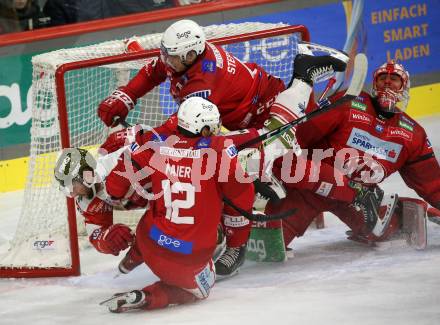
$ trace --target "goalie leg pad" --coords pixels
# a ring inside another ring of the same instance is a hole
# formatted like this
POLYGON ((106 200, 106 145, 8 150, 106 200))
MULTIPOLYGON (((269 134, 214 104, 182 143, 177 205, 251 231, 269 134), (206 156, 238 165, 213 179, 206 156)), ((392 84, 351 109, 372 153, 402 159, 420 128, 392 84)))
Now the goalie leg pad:
POLYGON ((427 232, 426 217, 428 208, 427 203, 423 201, 418 199, 406 198, 401 198, 400 201, 402 205, 402 232, 404 235, 408 244, 418 250, 422 250, 426 248, 427 244, 427 232))
POLYGON ((285 245, 281 225, 281 221, 271 221, 273 222, 255 223, 252 228, 250 237, 247 244, 246 259, 259 262, 283 262, 287 260, 285 245))

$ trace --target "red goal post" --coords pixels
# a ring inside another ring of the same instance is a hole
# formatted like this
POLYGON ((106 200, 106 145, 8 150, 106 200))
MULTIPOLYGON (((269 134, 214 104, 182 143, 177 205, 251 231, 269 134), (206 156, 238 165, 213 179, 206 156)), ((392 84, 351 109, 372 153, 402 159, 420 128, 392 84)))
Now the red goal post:
MULTIPOLYGON (((118 86, 126 83, 142 67, 146 60, 157 57, 161 33, 137 37, 145 52, 124 53, 124 40, 112 41, 90 46, 54 51, 33 57, 33 98, 30 159, 28 180, 26 185, 22 210, 15 235, 6 254, 0 255, 0 277, 39 277, 80 275, 80 264, 77 226, 84 228, 82 217, 76 211, 73 199, 66 199, 59 191, 53 177, 53 169, 57 155, 63 147, 93 147, 103 142, 109 131, 98 118, 96 113, 97 105, 118 86)), ((287 84, 292 76, 293 60, 296 54, 297 41, 309 41, 310 37, 307 28, 301 25, 289 26, 281 24, 242 23, 238 24, 216 25, 203 27, 210 43, 223 46, 241 60, 255 62, 266 69, 271 74, 280 77, 287 84)), ((165 82, 140 99, 134 110, 129 113, 128 122, 156 126, 162 123, 177 107, 169 94, 169 83, 165 82)), ((131 223, 123 213, 122 222, 131 223)))

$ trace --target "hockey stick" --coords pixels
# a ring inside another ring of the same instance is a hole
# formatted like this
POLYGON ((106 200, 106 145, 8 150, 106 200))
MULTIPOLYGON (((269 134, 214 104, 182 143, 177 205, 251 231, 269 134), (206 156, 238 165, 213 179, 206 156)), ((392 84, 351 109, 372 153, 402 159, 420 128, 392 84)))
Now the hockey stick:
POLYGON ((287 210, 280 213, 270 215, 264 214, 254 214, 250 213, 243 209, 234 205, 230 199, 224 196, 223 201, 228 205, 248 219, 252 221, 261 222, 277 220, 283 219, 291 216, 296 213, 297 209, 296 208, 287 210))
POLYGON ((361 53, 356 55, 354 65, 354 70, 350 85, 343 97, 340 98, 334 102, 313 111, 293 121, 287 123, 274 130, 270 131, 237 146, 238 151, 248 148, 258 143, 263 142, 274 136, 278 136, 285 132, 292 127, 304 123, 312 118, 339 106, 344 103, 353 99, 359 95, 362 90, 365 80, 368 68, 368 62, 365 54, 361 53))
POLYGON ((317 105, 322 105, 321 102, 325 99, 327 98, 327 94, 328 92, 333 86, 336 81, 336 78, 332 77, 333 78, 330 78, 326 86, 326 87, 320 96, 317 103, 319 104, 317 105))

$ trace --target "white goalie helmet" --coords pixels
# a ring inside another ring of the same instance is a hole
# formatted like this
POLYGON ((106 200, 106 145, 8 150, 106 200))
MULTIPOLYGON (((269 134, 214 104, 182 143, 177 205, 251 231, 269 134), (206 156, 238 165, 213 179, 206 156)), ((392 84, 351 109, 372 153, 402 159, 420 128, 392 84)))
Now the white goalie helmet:
POLYGON ((216 105, 205 99, 200 97, 190 97, 181 104, 177 113, 178 122, 178 126, 196 135, 200 133, 204 126, 208 126, 211 132, 215 135, 219 134, 221 127, 221 121, 220 114, 216 105))
POLYGON ((182 61, 186 60, 187 53, 191 51, 195 51, 197 55, 202 54, 205 49, 206 38, 203 29, 195 22, 191 20, 179 20, 168 27, 162 35, 161 44, 161 56, 171 56, 178 55, 182 61))

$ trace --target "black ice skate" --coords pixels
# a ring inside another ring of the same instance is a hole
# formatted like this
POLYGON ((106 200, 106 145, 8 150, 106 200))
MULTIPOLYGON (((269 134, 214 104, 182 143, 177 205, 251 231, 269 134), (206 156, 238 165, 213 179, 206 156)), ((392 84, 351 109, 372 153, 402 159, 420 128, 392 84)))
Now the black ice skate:
POLYGON ((219 258, 217 262, 215 262, 216 273, 219 278, 229 277, 234 275, 238 273, 239 269, 243 264, 245 260, 246 245, 243 245, 239 247, 227 247, 223 255, 219 258))
POLYGON ((316 44, 308 43, 301 43, 298 45, 299 49, 299 54, 295 57, 294 64, 294 73, 293 78, 289 85, 289 88, 294 79, 299 79, 311 85, 318 82, 324 81, 333 76, 335 72, 340 72, 345 71, 347 64, 349 60, 349 56, 343 52, 330 48, 316 44), (326 52, 327 55, 315 56, 312 51, 326 52))

